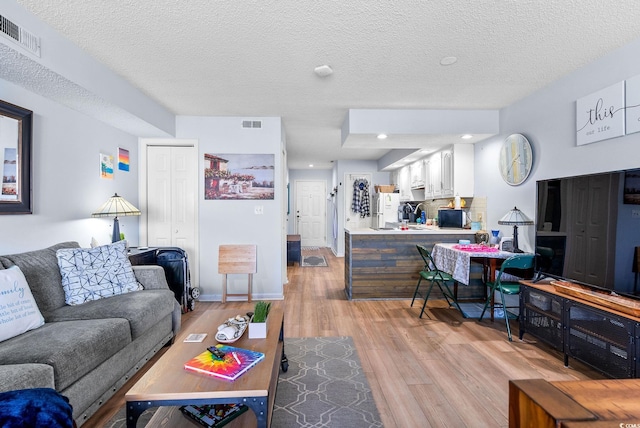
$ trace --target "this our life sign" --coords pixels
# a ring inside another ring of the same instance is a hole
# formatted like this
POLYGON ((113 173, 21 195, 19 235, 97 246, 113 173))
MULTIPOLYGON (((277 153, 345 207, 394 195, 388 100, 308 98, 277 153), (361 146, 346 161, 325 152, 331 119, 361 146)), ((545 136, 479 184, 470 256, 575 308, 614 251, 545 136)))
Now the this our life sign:
POLYGON ((576 105, 576 125, 577 145, 583 145, 603 140, 617 137, 625 135, 625 87, 623 81, 610 86, 577 100, 576 105))

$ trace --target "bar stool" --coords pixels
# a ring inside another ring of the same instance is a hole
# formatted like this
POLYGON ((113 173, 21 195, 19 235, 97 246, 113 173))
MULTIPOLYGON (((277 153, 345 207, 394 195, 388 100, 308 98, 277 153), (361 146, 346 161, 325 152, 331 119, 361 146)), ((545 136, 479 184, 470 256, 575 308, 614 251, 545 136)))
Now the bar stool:
POLYGON ((252 292, 253 274, 257 273, 257 245, 220 245, 219 250, 218 269, 220 274, 223 274, 222 303, 226 302, 227 296, 247 296, 249 303, 252 299, 252 292), (228 274, 248 274, 248 289, 247 293, 228 294, 227 291, 228 274))

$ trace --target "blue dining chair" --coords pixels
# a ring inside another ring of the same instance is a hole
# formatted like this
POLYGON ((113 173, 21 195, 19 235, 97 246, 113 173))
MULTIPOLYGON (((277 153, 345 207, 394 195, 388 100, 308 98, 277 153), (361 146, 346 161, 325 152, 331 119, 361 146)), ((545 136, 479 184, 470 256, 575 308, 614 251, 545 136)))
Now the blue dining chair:
POLYGON ((496 307, 503 309, 509 341, 512 341, 512 338, 509 320, 508 308, 515 308, 520 306, 507 306, 505 302, 505 295, 517 295, 520 291, 520 286, 519 282, 513 281, 507 281, 502 279, 505 270, 509 270, 509 274, 514 271, 521 271, 525 274, 527 270, 532 270, 534 266, 534 254, 519 254, 506 259, 502 264, 499 271, 496 276, 495 281, 488 281, 489 292, 482 312, 478 321, 482 321, 484 314, 489 307, 493 314, 496 307), (495 293, 500 292, 500 303, 495 303, 495 293))
POLYGON ((412 299, 411 308, 415 300, 418 295, 423 296, 419 290, 423 280, 430 282, 424 298, 424 302, 419 317, 422 318, 429 296, 434 285, 437 285, 449 306, 454 305, 460 311, 455 295, 449 286, 449 282, 455 282, 451 275, 438 269, 429 251, 424 246, 416 245, 418 251, 424 262, 424 267, 419 273, 419 279, 412 299))

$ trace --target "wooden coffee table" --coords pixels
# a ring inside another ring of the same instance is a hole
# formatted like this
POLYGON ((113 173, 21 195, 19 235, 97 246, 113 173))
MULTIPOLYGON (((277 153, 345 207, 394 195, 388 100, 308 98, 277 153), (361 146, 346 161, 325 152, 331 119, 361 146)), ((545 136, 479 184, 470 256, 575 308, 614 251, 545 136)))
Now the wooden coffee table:
POLYGON ((253 305, 247 305, 246 309, 210 310, 201 315, 189 329, 180 333, 175 342, 125 395, 127 419, 127 427, 135 428, 138 418, 143 411, 151 407, 164 406, 180 406, 188 404, 204 405, 209 404, 246 404, 255 414, 258 427, 268 427, 270 424, 280 366, 286 369, 286 361, 283 344, 283 331, 284 303, 274 302, 269 313, 266 339, 248 339, 248 331, 236 342, 230 345, 265 353, 265 358, 255 366, 234 381, 229 381, 185 370, 184 363, 204 351, 208 347, 218 343, 215 339, 217 327, 229 318, 243 314, 253 309, 253 305), (183 343, 184 338, 190 333, 209 333, 204 341, 199 343, 183 343))

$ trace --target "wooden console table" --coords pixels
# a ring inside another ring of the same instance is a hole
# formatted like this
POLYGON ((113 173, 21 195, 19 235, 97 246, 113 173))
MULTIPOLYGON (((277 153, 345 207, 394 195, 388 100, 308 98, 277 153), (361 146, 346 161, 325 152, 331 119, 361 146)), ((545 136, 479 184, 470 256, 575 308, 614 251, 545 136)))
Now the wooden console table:
POLYGON ((510 380, 509 385, 509 428, 524 427, 574 428, 583 427, 588 428, 630 426, 640 423, 640 408, 637 397, 640 390, 640 380, 632 379, 547 382, 541 379, 530 379, 526 380, 510 380))

